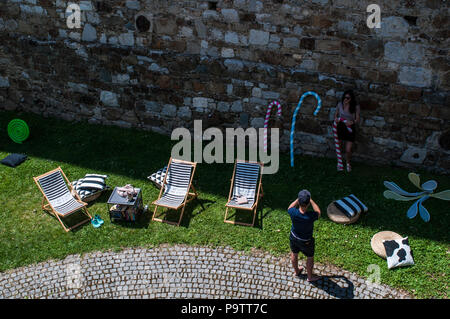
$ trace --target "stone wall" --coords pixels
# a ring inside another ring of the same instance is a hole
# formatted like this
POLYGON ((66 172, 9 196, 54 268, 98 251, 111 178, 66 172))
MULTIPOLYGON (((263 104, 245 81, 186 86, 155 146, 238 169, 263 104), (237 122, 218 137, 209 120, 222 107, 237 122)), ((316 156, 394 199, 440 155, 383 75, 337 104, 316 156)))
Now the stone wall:
POLYGON ((29 111, 70 120, 87 120, 91 123, 108 124, 146 129, 169 135, 174 128, 182 126, 192 128, 194 119, 203 119, 203 127, 262 127, 268 104, 276 98, 283 104, 283 114, 281 120, 272 119, 270 125, 281 128, 281 150, 289 151, 289 134, 292 115, 301 95, 308 90, 316 91, 322 98, 323 106, 316 118, 312 114, 317 102, 310 96, 297 117, 295 153, 335 157, 331 126, 336 104, 346 88, 354 88, 361 106, 361 117, 355 158, 364 161, 413 167, 426 167, 442 173, 450 173, 449 10, 448 1, 432 0, 375 1, 381 7, 381 29, 368 29, 366 6, 374 1, 328 0, 294 1, 283 0, 139 1, 0 0, 0 109, 29 111), (66 8, 71 3, 77 3, 81 10, 81 24, 79 28, 68 28, 66 8))

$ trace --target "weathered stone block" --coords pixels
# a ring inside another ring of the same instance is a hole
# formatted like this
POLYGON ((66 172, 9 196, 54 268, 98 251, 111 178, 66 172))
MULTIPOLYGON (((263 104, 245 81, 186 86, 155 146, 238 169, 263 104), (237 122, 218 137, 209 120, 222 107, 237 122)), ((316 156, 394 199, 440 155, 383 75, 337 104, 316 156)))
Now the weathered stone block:
POLYGON ((404 162, 412 164, 422 164, 425 159, 427 154, 427 150, 415 147, 409 147, 402 155, 400 159, 403 163, 404 162))
POLYGON ((333 21, 329 19, 330 18, 326 15, 314 15, 311 20, 311 25, 315 27, 323 29, 327 29, 331 27, 333 25, 333 21))
POLYGON ((231 111, 234 112, 242 112, 243 110, 243 106, 241 101, 239 100, 238 100, 234 102, 233 103, 231 107, 231 111))
POLYGON ((238 45, 239 43, 239 37, 237 33, 235 32, 228 31, 225 35, 225 42, 234 44, 238 45))
POLYGON ((262 92, 261 88, 254 87, 252 90, 252 96, 254 97, 261 98, 262 96, 262 92))
POLYGON ((378 58, 384 54, 384 48, 383 41, 379 39, 371 39, 366 42, 363 51, 364 55, 368 55, 374 58, 378 58))
POLYGON ((193 107, 198 108, 207 108, 208 106, 208 99, 203 97, 197 97, 193 98, 193 107))
POLYGON ((4 77, 0 76, 0 88, 6 88, 10 87, 10 85, 9 81, 7 77, 4 77))
POLYGON ((220 16, 219 15, 216 11, 212 10, 205 10, 202 15, 202 17, 206 20, 213 20, 218 21, 220 20, 220 16))
POLYGON ((129 33, 123 33, 119 35, 118 40, 118 41, 120 45, 129 46, 133 46, 135 42, 134 39, 134 34, 131 32, 127 32, 129 33))
POLYGON ((231 59, 226 59, 224 62, 224 64, 227 68, 230 71, 234 72, 243 70, 244 66, 243 62, 239 60, 231 59))
POLYGON ((221 56, 224 58, 233 58, 234 56, 234 50, 230 48, 222 48, 221 52, 221 56))
POLYGON ((181 107, 178 109, 177 116, 180 118, 184 120, 188 120, 192 118, 192 112, 190 108, 188 107, 181 107))
POLYGON ((342 31, 343 32, 348 33, 350 34, 355 33, 356 29, 355 23, 352 21, 345 21, 339 20, 338 23, 338 27, 337 25, 338 30, 342 31))
POLYGON ((388 42, 385 46, 384 52, 386 60, 395 62, 399 63, 418 64, 423 63, 424 56, 425 54, 424 50, 423 45, 415 43, 409 43, 403 44, 399 42, 388 42))
POLYGON ((161 114, 164 116, 171 117, 175 117, 177 114, 177 107, 175 105, 167 104, 163 106, 161 114))
MULTIPOLYGON (((88 92, 88 86, 85 84, 69 82, 67 83, 70 89, 74 92, 85 94, 89 93, 88 92)), ((1 83, 0 86, 1 88, 1 83)))
POLYGON ((108 91, 101 91, 100 97, 100 101, 106 106, 114 107, 118 107, 119 106, 118 97, 116 93, 108 91))
POLYGON ((267 45, 269 42, 270 33, 265 31, 251 29, 249 35, 249 44, 254 45, 267 45))
POLYGON ((91 1, 80 1, 79 4, 81 11, 90 11, 94 10, 94 8, 91 1))
POLYGON ((298 38, 290 37, 288 38, 284 38, 283 41, 283 46, 289 48, 298 48, 300 44, 300 40, 298 38))
POLYGON ((126 7, 129 9, 136 10, 140 10, 140 2, 136 0, 127 0, 126 3, 126 7))
POLYGON ((47 15, 47 11, 40 6, 36 6, 22 5, 21 3, 20 8, 21 12, 32 15, 47 15))
POLYGON ((112 77, 112 81, 113 83, 122 84, 129 84, 130 82, 130 78, 129 74, 118 74, 112 77))
MULTIPOLYGON (((212 39, 216 40, 220 40, 220 41, 224 40, 224 36, 222 31, 219 29, 213 28, 211 31, 211 35, 212 39)), ((205 35, 206 37, 206 32, 205 35)), ((206 30, 206 27, 205 28, 206 30)), ((199 36, 200 38, 200 35, 199 36)))
POLYGON ((239 123, 241 127, 246 128, 248 127, 249 115, 248 113, 242 113, 241 112, 240 117, 239 123))
POLYGON ((319 40, 316 42, 316 46, 317 50, 326 51, 340 51, 341 47, 341 45, 340 41, 332 40, 319 40))
POLYGON ((239 16, 238 12, 234 9, 222 9, 221 12, 225 21, 228 23, 235 23, 239 22, 239 16))
POLYGON ((207 36, 207 31, 206 27, 203 22, 199 19, 196 19, 194 22, 195 27, 197 34, 197 36, 201 39, 205 39, 207 36))
POLYGON ((181 36, 191 38, 189 37, 193 37, 193 29, 185 26, 184 25, 181 29, 180 34, 181 36))
POLYGON ((155 22, 155 30, 157 34, 163 35, 167 35, 171 36, 172 35, 176 35, 178 28, 175 19, 165 18, 160 18, 162 19, 157 19, 155 22))
POLYGON ((404 39, 407 35, 409 31, 409 25, 406 20, 402 17, 394 16, 388 17, 383 17, 381 21, 381 28, 375 28, 375 32, 385 38, 399 38, 404 39))
POLYGON ((219 102, 217 106, 217 110, 220 112, 225 112, 223 113, 229 112, 230 108, 230 104, 226 102, 219 102))
POLYGON ((83 30, 81 38, 83 41, 92 42, 96 40, 97 39, 97 35, 96 30, 91 24, 85 24, 85 26, 83 30))
POLYGON ((262 97, 265 99, 279 99, 280 95, 278 92, 267 91, 263 91, 262 93, 262 97))
POLYGON ((406 85, 421 87, 427 87, 431 86, 432 74, 431 70, 426 69, 419 67, 415 67, 403 66, 400 71, 399 78, 400 83, 406 85))
POLYGON ((263 8, 263 3, 261 1, 253 0, 249 0, 248 5, 248 11, 251 12, 260 12, 263 8))
POLYGON ((264 126, 264 118, 260 117, 256 118, 253 118, 251 121, 251 127, 258 128, 263 128, 264 126))
POLYGON ((143 101, 138 103, 138 106, 141 102, 143 104, 145 112, 148 113, 154 114, 155 115, 160 113, 161 111, 161 105, 158 103, 154 101, 151 101, 145 100, 143 101))

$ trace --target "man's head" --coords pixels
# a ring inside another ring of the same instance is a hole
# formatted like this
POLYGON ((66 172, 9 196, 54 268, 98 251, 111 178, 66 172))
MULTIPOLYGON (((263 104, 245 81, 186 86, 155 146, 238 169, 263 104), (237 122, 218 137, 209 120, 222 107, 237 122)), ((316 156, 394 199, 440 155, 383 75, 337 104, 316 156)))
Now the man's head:
POLYGON ((303 190, 301 190, 298 194, 298 202, 301 207, 308 207, 310 203, 311 195, 309 191, 305 189, 303 190))

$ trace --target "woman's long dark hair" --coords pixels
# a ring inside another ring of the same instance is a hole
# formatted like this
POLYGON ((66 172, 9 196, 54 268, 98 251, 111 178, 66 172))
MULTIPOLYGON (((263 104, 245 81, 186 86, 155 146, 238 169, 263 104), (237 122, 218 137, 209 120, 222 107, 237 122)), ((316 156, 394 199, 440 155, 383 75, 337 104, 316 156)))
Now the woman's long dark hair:
POLYGON ((352 90, 350 89, 351 90, 347 90, 343 93, 341 102, 344 103, 345 96, 348 94, 351 98, 350 103, 350 107, 349 109, 350 113, 354 114, 356 111, 356 105, 357 105, 356 101, 355 96, 352 90))

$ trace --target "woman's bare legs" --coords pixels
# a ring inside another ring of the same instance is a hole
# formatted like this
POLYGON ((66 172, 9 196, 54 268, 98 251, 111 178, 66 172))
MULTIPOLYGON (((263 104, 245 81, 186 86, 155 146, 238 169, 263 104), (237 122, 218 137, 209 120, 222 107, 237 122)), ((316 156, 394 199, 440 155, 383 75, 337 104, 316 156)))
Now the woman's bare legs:
POLYGON ((346 155, 347 171, 351 172, 351 162, 352 150, 353 142, 347 141, 345 147, 346 151, 346 155))

